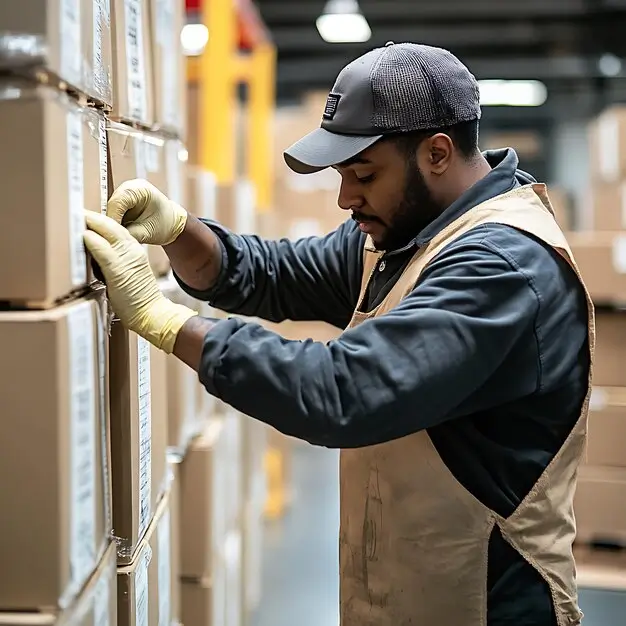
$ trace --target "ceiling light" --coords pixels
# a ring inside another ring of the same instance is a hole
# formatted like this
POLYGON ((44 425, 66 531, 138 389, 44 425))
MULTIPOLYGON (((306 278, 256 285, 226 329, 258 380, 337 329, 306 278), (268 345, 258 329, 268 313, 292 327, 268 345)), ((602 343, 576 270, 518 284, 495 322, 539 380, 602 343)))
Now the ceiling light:
POLYGON ((357 0, 329 0, 326 4, 322 15, 316 19, 316 24, 319 34, 327 43, 359 43, 368 41, 372 34, 369 24, 361 12, 357 0))
POLYGON ((203 24, 186 24, 181 31, 181 42, 184 54, 188 56, 197 56, 201 54, 206 46, 209 38, 209 33, 207 27, 203 24))
POLYGON ((605 76, 609 77, 613 77, 617 76, 621 73, 622 67, 622 63, 620 59, 612 54, 609 53, 602 55, 598 62, 598 67, 601 73, 605 76))
POLYGON ((528 107, 535 107, 543 105, 547 99, 547 88, 542 82, 535 80, 479 80, 480 96, 480 104, 483 106, 505 106, 528 107))

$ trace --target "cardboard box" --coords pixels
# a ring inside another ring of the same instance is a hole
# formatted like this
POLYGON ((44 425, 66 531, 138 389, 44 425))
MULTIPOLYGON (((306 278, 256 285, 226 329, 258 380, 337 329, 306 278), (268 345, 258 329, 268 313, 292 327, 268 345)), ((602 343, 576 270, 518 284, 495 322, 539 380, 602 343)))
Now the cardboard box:
POLYGON ((149 0, 112 0, 113 26, 113 84, 115 97, 113 103, 112 118, 120 120, 131 121, 150 126, 154 123, 153 82, 153 65, 151 41, 150 15, 149 0))
POLYGON ((128 331, 118 322, 113 322, 110 341, 112 461, 113 487, 113 523, 114 533, 118 541, 118 563, 127 565, 133 559, 141 539, 145 533, 162 494, 167 487, 166 438, 165 355, 132 332, 128 331))
POLYGON ((100 119, 96 112, 80 110, 69 98, 51 89, 18 81, 1 82, 6 97, 0 100, 0 143, 11 148, 0 152, 0 181, 6 206, 13 207, 0 232, 0 263, 11 270, 0 273, 0 299, 23 305, 49 306, 72 292, 83 288, 92 279, 83 244, 85 225, 83 209, 101 211, 106 189, 102 189, 104 160, 100 119))
POLYGON ((242 602, 243 598, 242 593, 241 542, 241 535, 239 531, 232 531, 225 539, 222 551, 217 559, 217 565, 211 577, 206 577, 196 581, 183 579, 181 589, 181 612, 184 626, 241 626, 243 622, 242 602))
POLYGON ((626 590, 626 553, 622 551, 612 551, 592 549, 586 546, 574 546, 574 555, 576 562, 578 588, 610 590, 626 590))
POLYGON ((0 435, 4 450, 0 457, 0 509, 0 562, 11 565, 0 585, 0 606, 6 610, 48 610, 68 608, 94 570, 110 539, 111 523, 108 424, 106 397, 106 317, 103 310, 101 292, 48 311, 0 312, 0 342, 3 347, 0 359, 0 403, 3 417, 0 421, 0 435))
POLYGON ((0 2, 0 23, 2 31, 0 39, 0 68, 42 67, 77 89, 105 104, 111 105, 111 86, 110 81, 111 47, 110 16, 108 12, 108 3, 101 0, 89 0, 65 2, 58 0, 24 0, 18 3, 10 2, 0 2))
POLYGON ((180 575, 181 542, 180 527, 180 461, 168 454, 168 467, 171 475, 171 479, 169 495, 171 540, 171 568, 172 572, 171 581, 172 585, 171 590, 171 610, 172 624, 181 624, 181 599, 180 594, 181 590, 180 575))
POLYGON ((116 626, 117 622, 116 565, 116 553, 114 544, 110 543, 94 573, 85 586, 80 595, 68 609, 62 612, 36 613, 20 613, 0 612, 0 626, 6 626, 72 626, 97 626, 105 624, 109 626, 116 626))
POLYGON ((555 185, 550 185, 548 189, 549 198, 553 209, 556 221, 562 230, 571 230, 574 225, 573 206, 566 190, 555 185))
POLYGON ((169 492, 161 501, 147 532, 140 544, 134 559, 128 566, 118 568, 117 586, 118 614, 118 626, 157 626, 174 623, 173 619, 172 590, 174 585, 178 583, 178 572, 172 567, 175 563, 172 558, 171 514, 169 492))
POLYGON ((578 484, 574 501, 577 530, 577 542, 585 544, 595 543, 617 545, 626 547, 626 508, 624 504, 626 497, 626 469, 613 467, 600 467, 582 466, 579 473, 578 484))
POLYGON ((174 133, 179 138, 185 138, 186 112, 186 96, 187 86, 185 57, 183 51, 180 34, 186 21, 185 4, 177 0, 150 0, 152 43, 152 54, 154 65, 154 93, 155 123, 160 127, 174 133))
POLYGON ((626 234, 606 232, 569 232, 566 236, 579 269, 592 298, 596 304, 610 304, 626 302, 626 234))
POLYGON ((227 418, 220 418, 210 422, 201 436, 193 441, 181 466, 181 574, 185 579, 200 580, 215 573, 229 530, 241 528, 241 487, 237 485, 238 476, 236 468, 241 461, 233 442, 237 424, 227 418))
POLYGON ((620 231, 626 229, 626 182, 620 181, 615 182, 597 182, 593 183, 585 200, 591 219, 590 227, 596 231, 620 231))
MULTIPOLYGON (((168 445, 171 452, 183 456, 191 440, 203 431, 208 416, 202 413, 198 402, 200 383, 196 372, 173 355, 167 355, 167 403, 168 445)), ((195 310, 199 310, 199 303, 184 293, 173 279, 165 279, 158 282, 163 294, 172 301, 195 310)))
POLYGON ((187 181, 187 203, 185 207, 189 213, 196 217, 213 220, 217 219, 217 182, 215 176, 212 172, 207 172, 196 166, 191 165, 187 167, 186 179, 187 181))
POLYGON ((618 105, 607 109, 590 124, 589 132, 591 177, 594 181, 615 182, 626 177, 626 106, 618 105))
POLYGON ((178 140, 166 139, 165 143, 166 175, 166 188, 162 189, 169 199, 186 208, 188 203, 187 190, 187 167, 188 153, 183 143, 178 140))
POLYGON ((593 379, 594 385, 598 387, 626 387, 626 371, 624 367, 624 355, 626 351, 626 312, 596 309, 596 340, 593 379))
POLYGON ((264 499, 249 499, 244 506, 244 517, 242 537, 243 541, 242 550, 243 602, 244 613, 248 615, 257 609, 262 599, 263 579, 262 567, 263 563, 264 531, 265 520, 264 515, 264 499))
POLYGON ((626 448, 623 444, 626 440, 626 388, 606 387, 594 387, 590 402, 588 444, 587 448, 586 463, 592 466, 612 466, 626 468, 626 448))
MULTIPOLYGON (((165 140, 161 137, 153 133, 144 133, 114 122, 110 122, 107 128, 107 133, 112 184, 115 189, 123 182, 139 178, 147 180, 159 189, 167 193, 169 180, 167 166, 165 140)), ((157 277, 166 275, 170 270, 169 260, 161 247, 148 245, 146 249, 151 267, 157 277)))

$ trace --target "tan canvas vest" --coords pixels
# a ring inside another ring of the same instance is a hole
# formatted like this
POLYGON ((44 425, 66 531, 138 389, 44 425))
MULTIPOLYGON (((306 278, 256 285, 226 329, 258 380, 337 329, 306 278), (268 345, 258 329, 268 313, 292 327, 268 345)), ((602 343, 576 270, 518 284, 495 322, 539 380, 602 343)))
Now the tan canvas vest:
MULTIPOLYGON (((504 537, 543 576, 551 591, 559 626, 580 624, 582 615, 578 607, 572 544, 575 534, 573 503, 578 464, 584 453, 591 374, 588 391, 577 423, 565 443, 524 500, 510 517, 503 518, 482 504, 458 482, 440 458, 425 430, 392 442, 359 449, 341 451, 340 472, 341 498, 340 562, 341 579, 341 626, 477 626, 486 624, 487 598, 487 558, 489 537, 496 524, 504 537)), ((475 207, 447 227, 415 255, 385 300, 369 314, 355 311, 350 328, 389 311, 411 292, 420 274, 437 253, 461 235, 483 223, 498 223, 513 226, 544 241, 562 255, 581 278, 564 236, 555 222, 544 184, 526 185, 475 207)), ((364 270, 359 306, 379 257, 368 240, 364 254, 364 270)), ((593 306, 587 293, 588 309, 589 350, 593 358, 595 338, 593 306)))

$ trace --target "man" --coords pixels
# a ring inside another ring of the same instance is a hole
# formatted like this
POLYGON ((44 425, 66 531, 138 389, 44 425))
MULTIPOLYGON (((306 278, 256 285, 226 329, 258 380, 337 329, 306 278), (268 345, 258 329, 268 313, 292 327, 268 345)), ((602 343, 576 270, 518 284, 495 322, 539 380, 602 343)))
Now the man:
POLYGON ((214 222, 199 222, 144 181, 124 183, 110 199, 109 218, 89 213, 85 243, 103 270, 113 308, 127 326, 196 369, 207 391, 247 414, 313 444, 341 448, 341 626, 571 625, 581 623, 571 548, 575 532, 572 505, 577 469, 584 445, 593 345, 593 310, 562 233, 555 222, 544 187, 517 169, 517 156, 511 148, 481 155, 477 143, 480 113, 478 85, 466 67, 447 51, 414 44, 390 44, 358 58, 341 72, 327 101, 321 126, 285 152, 286 164, 302 174, 333 166, 342 177, 338 203, 352 217, 330 235, 289 243, 233 234, 214 222), (159 293, 139 242, 163 245, 184 290, 226 311, 273 320, 323 320, 346 331, 327 345, 310 341, 288 341, 252 322, 201 319, 190 309, 172 304, 159 293))

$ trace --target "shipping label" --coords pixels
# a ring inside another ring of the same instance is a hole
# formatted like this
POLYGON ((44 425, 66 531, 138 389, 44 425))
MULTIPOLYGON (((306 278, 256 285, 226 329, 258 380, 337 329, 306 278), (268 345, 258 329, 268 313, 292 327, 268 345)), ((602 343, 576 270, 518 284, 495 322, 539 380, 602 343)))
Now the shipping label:
POLYGON ((70 364, 70 395, 71 463, 70 467, 71 495, 71 518, 70 559, 73 581, 83 581, 96 566, 95 491, 96 458, 95 411, 94 331, 91 304, 84 302, 75 307, 68 316, 68 332, 70 364))
POLYGON ((75 86, 81 86, 82 82, 82 62, 80 0, 61 0, 60 5, 60 32, 61 50, 60 54, 61 58, 61 71, 62 77, 75 86))
POLYGON ((83 241, 83 236, 85 229, 84 206, 84 181, 83 158, 83 128, 81 115, 77 109, 67 112, 67 144, 68 176, 70 251, 71 280, 74 287, 79 287, 87 281, 86 262, 86 256, 83 241))
POLYGON ((166 164, 167 174, 168 196, 174 203, 183 204, 182 193, 182 171, 181 162, 179 158, 179 144, 175 141, 166 141, 166 164))
POLYGON ((103 0, 94 0, 93 5, 93 49, 92 53, 93 65, 91 73, 95 85, 99 88, 103 76, 106 74, 104 66, 103 51, 104 29, 104 13, 105 9, 103 0))
POLYGON ((144 339, 138 336, 137 340, 138 364, 138 388, 139 410, 139 508, 139 536, 141 537, 147 528, 151 518, 151 414, 151 387, 150 364, 150 344, 144 339))
POLYGON ((145 167, 148 173, 158 173, 160 169, 159 156, 159 146, 158 146, 150 141, 144 141, 145 167))
POLYGON ((101 206, 101 213, 106 214, 108 198, 108 155, 107 144, 106 123, 104 117, 99 117, 99 146, 100 168, 100 184, 101 206))
POLYGON ((170 626, 171 620, 171 554, 171 524, 170 511, 168 507, 159 523, 158 528, 158 579, 159 601, 159 626, 170 626))
POLYGON ((147 179, 148 177, 147 159, 146 150, 146 142, 136 136, 132 138, 134 148, 136 175, 138 179, 147 179))
POLYGON ((135 578, 136 614, 136 626, 148 626, 149 622, 149 592, 148 569, 152 556, 151 546, 147 545, 140 556, 136 571, 135 578))
POLYGON ((163 108, 162 113, 164 124, 171 126, 176 126, 178 121, 178 93, 177 76, 181 51, 177 39, 177 33, 173 26, 176 22, 175 9, 173 0, 157 0, 157 39, 160 49, 161 65, 160 69, 161 75, 161 92, 160 96, 163 108))
POLYGON ((126 24, 126 52, 128 81, 129 117, 139 121, 147 121, 147 100, 146 71, 144 55, 143 9, 141 0, 124 0, 126 24))

